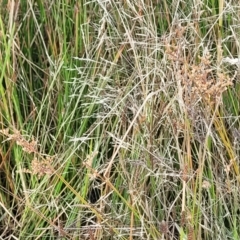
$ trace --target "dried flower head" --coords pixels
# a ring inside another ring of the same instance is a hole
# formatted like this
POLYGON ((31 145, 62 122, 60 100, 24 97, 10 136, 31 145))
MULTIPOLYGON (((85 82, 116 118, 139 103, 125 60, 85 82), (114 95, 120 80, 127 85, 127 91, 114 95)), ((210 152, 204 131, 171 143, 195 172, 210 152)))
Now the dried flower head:
POLYGON ((15 141, 17 145, 21 146, 23 150, 24 151, 28 153, 33 153, 37 151, 37 142, 32 136, 32 140, 31 141, 27 141, 21 134, 19 130, 15 129, 13 129, 13 133, 11 134, 9 133, 9 129, 8 128, 0 130, 0 134, 1 133, 9 138, 6 140, 11 140, 15 141))
POLYGON ((38 160, 36 157, 32 160, 31 165, 31 169, 32 170, 23 168, 22 172, 29 173, 35 175, 39 178, 46 175, 50 176, 51 175, 54 173, 54 169, 51 164, 52 162, 52 158, 50 157, 47 158, 42 160, 38 160))
POLYGON ((215 104, 219 101, 221 97, 223 92, 227 90, 227 87, 233 85, 233 79, 226 75, 222 73, 218 72, 215 75, 213 69, 210 65, 210 56, 206 55, 205 57, 199 57, 201 62, 197 65, 193 64, 185 64, 181 66, 177 73, 176 78, 180 81, 183 88, 183 98, 186 105, 188 109, 191 109, 199 103, 202 102, 208 106, 215 104))

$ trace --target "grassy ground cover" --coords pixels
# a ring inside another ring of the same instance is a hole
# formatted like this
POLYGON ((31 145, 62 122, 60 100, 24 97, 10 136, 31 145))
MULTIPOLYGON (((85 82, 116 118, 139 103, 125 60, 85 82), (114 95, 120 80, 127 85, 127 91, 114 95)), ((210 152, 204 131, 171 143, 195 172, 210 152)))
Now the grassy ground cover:
POLYGON ((124 239, 183 239, 193 240, 202 239, 240 239, 239 195, 240 179, 239 159, 240 155, 239 104, 240 89, 239 78, 239 33, 240 9, 237 1, 212 0, 186 1, 175 0, 115 1, 28 0, 2 1, 0 3, 0 222, 0 239, 88 239, 93 240, 124 239))

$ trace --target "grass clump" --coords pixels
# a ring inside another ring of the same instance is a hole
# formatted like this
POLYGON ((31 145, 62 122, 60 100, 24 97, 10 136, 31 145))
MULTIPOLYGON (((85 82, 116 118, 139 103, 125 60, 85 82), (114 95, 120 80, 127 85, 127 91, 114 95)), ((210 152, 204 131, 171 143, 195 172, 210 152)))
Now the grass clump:
POLYGON ((0 100, 1 166, 0 203, 0 239, 193 239, 239 239, 239 196, 238 191, 240 178, 239 165, 239 89, 238 38, 239 8, 234 2, 214 1, 201 1, 197 4, 187 1, 76 1, 26 1, 2 1, 0 11, 0 100))

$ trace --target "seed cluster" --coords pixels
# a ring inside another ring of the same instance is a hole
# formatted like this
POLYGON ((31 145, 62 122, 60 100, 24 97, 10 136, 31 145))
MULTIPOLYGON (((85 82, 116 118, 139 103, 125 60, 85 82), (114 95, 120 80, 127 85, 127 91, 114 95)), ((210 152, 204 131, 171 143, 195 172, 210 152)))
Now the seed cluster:
POLYGON ((203 103, 208 104, 212 105, 215 104, 219 101, 221 97, 223 92, 227 90, 227 87, 233 85, 232 79, 228 76, 220 72, 214 74, 213 69, 210 64, 210 60, 211 56, 207 55, 203 57, 199 57, 200 61, 198 65, 194 64, 190 65, 184 64, 178 72, 176 77, 180 80, 184 90, 184 94, 183 96, 186 104, 189 105, 195 104, 200 101, 205 102, 203 103))
POLYGON ((29 154, 34 153, 35 155, 32 161, 31 162, 31 170, 29 169, 23 168, 22 172, 28 173, 41 177, 45 175, 49 175, 53 174, 54 170, 54 169, 51 164, 54 158, 49 156, 45 158, 37 151, 37 141, 32 137, 32 141, 27 141, 21 133, 16 129, 14 127, 11 134, 8 128, 0 130, 0 131, 3 135, 7 136, 9 138, 6 140, 11 140, 15 142, 18 146, 22 147, 23 151, 29 154))
POLYGON ((233 85, 233 79, 212 65, 212 57, 210 53, 205 49, 201 55, 197 57, 195 62, 192 62, 188 59, 192 59, 191 48, 187 42, 184 35, 186 32, 187 28, 179 25, 172 36, 168 38, 166 36, 165 45, 165 52, 167 59, 171 64, 171 66, 175 75, 176 81, 180 82, 182 90, 183 99, 186 106, 188 108, 193 106, 200 102, 211 106, 221 100, 222 93, 230 86, 233 85))

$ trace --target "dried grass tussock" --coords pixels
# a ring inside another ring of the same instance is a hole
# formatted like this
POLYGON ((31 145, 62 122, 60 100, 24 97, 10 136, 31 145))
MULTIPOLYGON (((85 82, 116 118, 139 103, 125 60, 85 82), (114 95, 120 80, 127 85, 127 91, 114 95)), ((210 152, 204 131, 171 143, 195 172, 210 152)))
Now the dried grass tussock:
POLYGON ((239 223, 240 179, 239 161, 240 157, 240 138, 239 35, 240 10, 236 1, 99 1, 65 1, 0 1, 0 172, 0 239, 33 239, 156 240, 240 239, 239 223))

